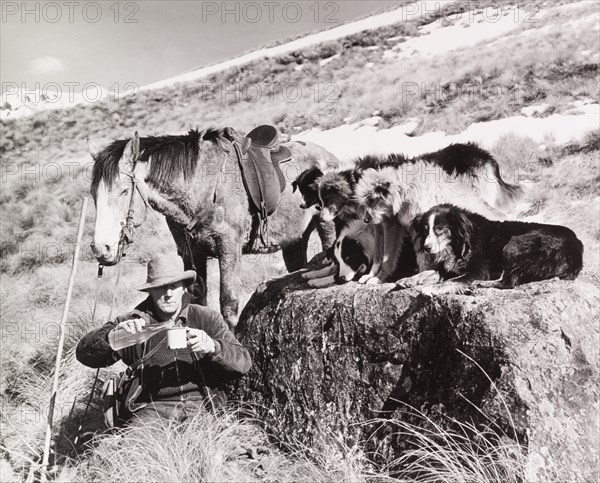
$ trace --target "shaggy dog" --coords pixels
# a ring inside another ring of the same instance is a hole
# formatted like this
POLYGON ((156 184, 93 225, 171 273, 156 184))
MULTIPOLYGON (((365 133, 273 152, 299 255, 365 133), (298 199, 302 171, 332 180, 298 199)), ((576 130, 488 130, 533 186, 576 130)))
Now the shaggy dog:
POLYGON ((568 280, 574 280, 582 269, 583 244, 571 230, 563 226, 513 221, 492 221, 482 216, 449 204, 441 204, 414 218, 410 228, 420 273, 412 277, 399 280, 396 285, 401 288, 435 284, 421 289, 427 295, 464 292, 468 283, 478 281, 478 287, 511 288, 521 284, 557 277, 568 280), (439 285, 434 285, 441 281, 447 281, 439 285))
POLYGON ((388 164, 376 169, 366 169, 354 187, 354 197, 357 215, 367 222, 381 226, 379 233, 384 239, 378 244, 383 247, 382 265, 373 264, 371 271, 362 277, 361 282, 373 284, 389 280, 396 267, 400 248, 398 240, 416 215, 440 203, 450 202, 471 208, 483 214, 496 218, 502 217, 498 209, 507 209, 522 192, 522 187, 508 184, 501 178, 497 162, 485 151, 472 144, 450 146, 440 151, 398 165, 388 164), (397 221, 401 225, 400 233, 391 229, 397 221))
MULTIPOLYGON (((374 263, 381 263, 377 258, 381 253, 377 246, 376 225, 367 224, 357 218, 349 222, 341 231, 333 248, 333 257, 334 263, 320 270, 304 273, 303 277, 309 280, 308 284, 313 287, 323 287, 335 283, 339 284, 357 280, 369 271, 374 263)), ((406 245, 406 249, 402 250, 403 259, 399 265, 404 270, 395 277, 405 277, 416 272, 417 266, 415 257, 410 238, 408 236, 400 242, 406 245)))
POLYGON ((405 174, 424 183, 434 183, 440 180, 453 181, 459 180, 476 191, 487 204, 503 211, 522 195, 523 190, 521 186, 508 184, 502 179, 498 163, 490 154, 473 143, 453 144, 438 151, 411 158, 406 157, 401 154, 391 154, 387 156, 368 155, 356 160, 354 169, 328 173, 314 178, 313 183, 305 186, 303 194, 306 199, 315 200, 315 185, 318 184, 318 196, 323 218, 331 221, 337 216, 356 218, 357 202, 355 195, 355 188, 368 169, 402 168, 405 174))

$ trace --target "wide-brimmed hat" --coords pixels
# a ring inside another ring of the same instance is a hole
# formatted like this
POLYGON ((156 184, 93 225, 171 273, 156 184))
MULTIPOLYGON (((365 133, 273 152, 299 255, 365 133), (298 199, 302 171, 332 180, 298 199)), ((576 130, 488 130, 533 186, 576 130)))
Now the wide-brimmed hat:
POLYGON ((142 291, 146 291, 150 289, 172 284, 181 281, 188 281, 186 285, 193 283, 196 278, 196 272, 192 270, 184 271, 184 264, 182 259, 179 255, 173 254, 162 254, 155 257, 148 262, 147 269, 147 278, 146 283, 137 290, 142 291))

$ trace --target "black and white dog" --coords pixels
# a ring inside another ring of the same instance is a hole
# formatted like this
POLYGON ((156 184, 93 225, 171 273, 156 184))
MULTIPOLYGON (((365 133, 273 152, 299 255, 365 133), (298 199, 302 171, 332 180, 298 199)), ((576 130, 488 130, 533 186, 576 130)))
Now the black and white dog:
MULTIPOLYGON (((320 270, 304 273, 303 277, 309 280, 308 284, 313 287, 323 287, 336 283, 340 284, 354 281, 358 282, 362 276, 368 273, 374 263, 380 263, 377 258, 380 254, 377 244, 376 225, 364 223, 361 219, 354 219, 344 226, 337 238, 333 250, 333 263, 320 270)), ((399 242, 403 244, 402 257, 397 264, 397 270, 394 274, 395 278, 406 277, 415 273, 417 269, 416 259, 409 236, 399 242)))
POLYGON ((521 284, 549 279, 556 277, 568 280, 576 279, 582 268, 583 245, 572 230, 563 226, 515 221, 492 221, 482 216, 449 204, 441 204, 416 217, 411 224, 410 229, 420 273, 412 277, 402 279, 395 283, 399 289, 426 285, 419 290, 428 295, 433 295, 464 292, 468 284, 474 283, 476 287, 511 288, 521 284))

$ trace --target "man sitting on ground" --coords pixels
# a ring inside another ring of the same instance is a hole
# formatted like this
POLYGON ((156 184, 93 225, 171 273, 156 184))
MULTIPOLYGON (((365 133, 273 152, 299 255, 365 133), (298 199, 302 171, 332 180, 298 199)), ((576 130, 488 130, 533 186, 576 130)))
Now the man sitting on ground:
POLYGON ((138 422, 158 417, 181 421, 192 415, 208 402, 209 406, 222 405, 226 399, 222 386, 226 382, 244 375, 251 366, 250 354, 235 337, 219 313, 208 308, 190 303, 191 297, 184 287, 194 282, 196 275, 192 270, 184 271, 181 257, 174 255, 160 255, 149 261, 147 269, 147 282, 138 290, 148 292, 148 297, 132 312, 118 317, 84 336, 77 346, 76 357, 84 365, 95 368, 108 366, 122 359, 129 367, 145 355, 146 359, 141 367, 141 394, 135 399, 137 410, 133 413, 138 422), (167 330, 152 330, 158 328, 162 329, 180 326, 187 327, 187 349, 169 349, 166 342, 167 330), (115 341, 115 334, 124 334, 132 339, 146 340, 114 351, 108 340, 115 341))

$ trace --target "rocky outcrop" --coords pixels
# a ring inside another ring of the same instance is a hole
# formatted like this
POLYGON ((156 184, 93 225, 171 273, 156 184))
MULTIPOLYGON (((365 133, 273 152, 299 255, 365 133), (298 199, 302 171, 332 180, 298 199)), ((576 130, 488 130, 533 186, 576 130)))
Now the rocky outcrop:
POLYGON ((529 284, 513 290, 479 289, 470 294, 429 298, 411 289, 390 292, 391 285, 363 286, 354 283, 322 289, 310 289, 297 273, 264 283, 251 298, 241 316, 237 334, 253 355, 254 366, 236 390, 235 398, 253 402, 283 437, 314 444, 323 433, 338 435, 350 444, 372 437, 369 444, 398 457, 404 451, 404 440, 381 426, 373 436, 374 426, 364 423, 374 418, 404 418, 407 404, 450 425, 450 418, 490 425, 523 444, 527 451, 525 475, 528 480, 569 478, 587 480, 597 476, 599 435, 598 380, 600 338, 598 288, 590 283, 555 281, 529 284))

